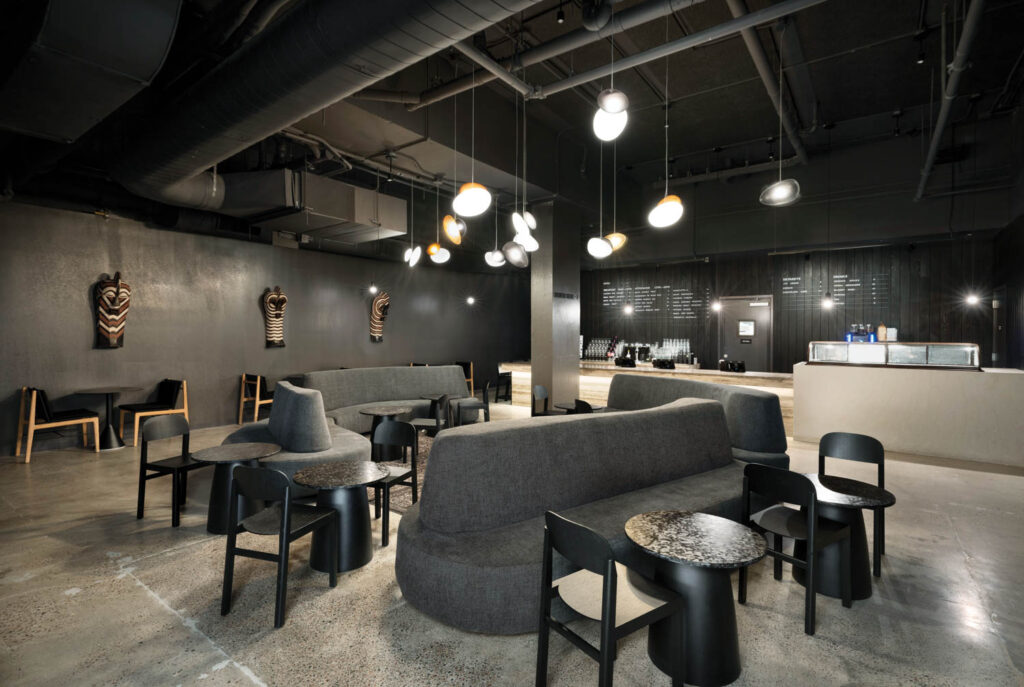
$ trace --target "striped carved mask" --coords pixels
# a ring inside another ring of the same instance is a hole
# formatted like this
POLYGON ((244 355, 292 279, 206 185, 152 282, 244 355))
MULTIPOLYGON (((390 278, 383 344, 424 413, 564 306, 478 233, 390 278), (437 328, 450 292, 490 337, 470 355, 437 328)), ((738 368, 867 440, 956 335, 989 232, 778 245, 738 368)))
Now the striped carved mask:
POLYGON ((263 306, 265 326, 266 347, 284 347, 283 325, 285 310, 288 298, 281 290, 279 286, 275 286, 274 290, 267 288, 263 295, 263 306))
POLYGON ((370 316, 370 338, 371 342, 382 342, 383 338, 383 324, 386 319, 390 305, 390 298, 387 292, 381 291, 373 299, 370 316))
POLYGON ((130 307, 131 287, 120 279, 120 273, 116 272, 113 278, 105 274, 96 284, 94 289, 97 317, 96 348, 114 348, 123 347, 124 334, 127 314, 130 307))

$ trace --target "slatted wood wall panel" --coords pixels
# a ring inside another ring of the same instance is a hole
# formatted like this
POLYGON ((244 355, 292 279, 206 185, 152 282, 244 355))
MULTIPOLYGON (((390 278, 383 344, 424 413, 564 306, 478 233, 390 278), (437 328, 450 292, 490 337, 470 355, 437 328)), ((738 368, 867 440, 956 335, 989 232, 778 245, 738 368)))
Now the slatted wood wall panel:
POLYGON ((992 292, 994 240, 990 237, 899 246, 775 256, 753 256, 653 267, 584 271, 581 282, 581 328, 585 338, 618 336, 629 342, 656 342, 666 338, 688 338, 703 367, 714 367, 717 360, 717 321, 708 307, 713 296, 773 295, 773 371, 790 372, 794 363, 805 360, 809 340, 838 340, 852 323, 884 324, 897 328, 901 341, 967 342, 981 345, 983 366, 990 364, 992 341, 991 306, 986 296, 992 292), (606 286, 630 291, 656 285, 672 289, 684 289, 701 296, 695 319, 674 319, 669 309, 626 316, 619 307, 606 307, 602 299, 606 286), (838 303, 832 311, 824 311, 819 304, 826 290, 832 292, 838 303), (966 306, 963 296, 974 290, 985 298, 980 306, 966 306), (844 296, 840 287, 844 282, 851 290, 844 296))

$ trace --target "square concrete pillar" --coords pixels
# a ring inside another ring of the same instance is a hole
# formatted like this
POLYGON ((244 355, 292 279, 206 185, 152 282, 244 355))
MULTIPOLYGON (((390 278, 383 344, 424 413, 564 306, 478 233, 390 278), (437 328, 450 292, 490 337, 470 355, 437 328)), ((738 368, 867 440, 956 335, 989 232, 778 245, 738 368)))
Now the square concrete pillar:
POLYGON ((533 233, 541 248, 531 255, 531 359, 532 385, 544 385, 548 390, 553 403, 572 403, 579 393, 580 279, 580 229, 582 220, 578 209, 562 201, 555 200, 531 206, 538 225, 533 233))

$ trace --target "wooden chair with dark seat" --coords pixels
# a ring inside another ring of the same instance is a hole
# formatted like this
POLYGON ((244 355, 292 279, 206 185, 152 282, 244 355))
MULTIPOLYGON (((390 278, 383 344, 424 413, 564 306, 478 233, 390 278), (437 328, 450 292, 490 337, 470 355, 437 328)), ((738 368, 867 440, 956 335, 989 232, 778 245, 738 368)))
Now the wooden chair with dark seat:
POLYGON ((124 441, 124 426, 126 416, 130 414, 134 417, 133 446, 138 446, 140 421, 145 418, 154 416, 178 414, 183 415, 185 420, 189 420, 188 406, 187 383, 183 380, 164 379, 158 384, 156 392, 156 399, 152 402, 119 405, 119 434, 124 441), (183 403, 182 408, 177 408, 179 395, 183 397, 183 403))
POLYGON ((180 508, 186 501, 188 472, 209 466, 192 459, 189 449, 190 426, 182 415, 166 415, 148 419, 142 426, 142 445, 140 459, 137 511, 137 519, 143 519, 146 489, 146 481, 168 475, 172 476, 172 527, 178 527, 180 523, 180 508), (149 461, 149 442, 178 436, 182 437, 180 455, 157 461, 149 461))
MULTIPOLYGON (((599 664, 599 687, 612 687, 618 640, 659 620, 672 618, 673 644, 681 648, 672 655, 672 687, 683 687, 685 670, 682 647, 684 636, 683 600, 680 596, 647 580, 617 561, 608 541, 594 530, 549 511, 545 516, 545 529, 541 583, 541 596, 536 677, 536 687, 545 687, 547 680, 549 633, 552 628, 599 664), (587 617, 600 621, 600 647, 595 647, 550 614, 552 601, 559 596, 569 607, 587 617), (552 551, 557 551, 580 570, 557 580, 552 580, 552 551)), ((700 633, 700 627, 691 629, 700 633)))
POLYGON ((475 391, 473 362, 469 361, 457 361, 453 363, 463 368, 470 396, 474 395, 475 391))
MULTIPOLYGON (((830 457, 838 459, 860 462, 877 464, 877 487, 884 489, 884 459, 885 453, 883 445, 875 438, 865 435, 841 432, 831 432, 823 436, 819 443, 818 476, 825 476, 825 458, 830 457)), ((885 552, 885 536, 884 507, 873 508, 873 573, 875 577, 881 577, 881 559, 885 552)))
POLYGON ((442 430, 452 426, 452 414, 449 394, 445 394, 440 397, 435 404, 432 404, 434 412, 434 417, 420 418, 413 419, 410 424, 418 431, 425 431, 428 436, 434 437, 442 430))
POLYGON ((85 409, 75 409, 55 412, 50 405, 45 390, 22 386, 18 420, 15 456, 20 456, 23 433, 25 434, 26 443, 25 464, 30 462, 35 432, 67 426, 81 425, 82 431, 83 446, 88 447, 87 428, 92 425, 95 452, 99 452, 99 426, 98 413, 85 409))
POLYGON ((336 586, 339 562, 339 514, 334 508, 305 505, 291 502, 291 481, 283 472, 267 468, 255 468, 237 466, 233 469, 229 504, 230 519, 227 539, 221 610, 221 615, 227 615, 230 610, 235 556, 242 556, 277 563, 277 576, 274 627, 279 629, 284 624, 289 553, 291 542, 320 528, 327 527, 331 558, 334 562, 329 571, 329 581, 332 588, 336 586), (279 542, 277 555, 236 546, 237 534, 247 532, 260 535, 277 535, 279 542), (242 498, 273 502, 267 508, 240 521, 237 520, 242 498))
POLYGON ((540 416, 561 415, 566 414, 559 410, 553 410, 549 408, 550 400, 548 390, 542 385, 534 385, 531 398, 531 417, 540 416), (537 406, 538 400, 543 402, 542 410, 538 411, 537 406))
POLYGON ((273 404, 273 391, 268 390, 266 377, 261 375, 244 373, 241 377, 239 402, 238 425, 243 424, 244 405, 248 402, 252 402, 252 421, 258 421, 261 407, 273 404))
MULTIPOLYGON (((842 605, 849 608, 852 604, 850 561, 850 530, 848 525, 817 516, 817 503, 815 486, 806 476, 783 469, 749 462, 744 469, 741 523, 750 524, 753 529, 773 535, 766 553, 774 558, 774 578, 781 581, 783 560, 806 570, 805 613, 805 633, 812 636, 815 632, 816 591, 815 570, 815 558, 827 546, 840 545, 842 605), (805 561, 783 553, 783 537, 807 542, 807 556, 805 561), (790 503, 799 506, 801 511, 783 505, 772 506, 750 515, 751 494, 756 494, 769 501, 790 503)), ((747 568, 740 568, 738 600, 740 604, 746 603, 747 568)))
POLYGON ((390 490, 394 485, 409 486, 412 490, 412 504, 418 503, 418 475, 417 468, 418 446, 418 432, 412 424, 399 421, 387 421, 379 424, 373 434, 372 440, 373 446, 388 447, 400 447, 403 463, 409 460, 411 469, 388 466, 389 475, 373 485, 375 518, 380 519, 383 511, 382 534, 382 548, 389 545, 389 536, 390 490))
POLYGON ((453 415, 457 425, 463 425, 463 414, 467 411, 474 410, 483 413, 484 422, 490 422, 490 403, 489 398, 491 383, 489 379, 485 384, 483 391, 482 400, 474 397, 457 399, 454 404, 454 411, 453 415))

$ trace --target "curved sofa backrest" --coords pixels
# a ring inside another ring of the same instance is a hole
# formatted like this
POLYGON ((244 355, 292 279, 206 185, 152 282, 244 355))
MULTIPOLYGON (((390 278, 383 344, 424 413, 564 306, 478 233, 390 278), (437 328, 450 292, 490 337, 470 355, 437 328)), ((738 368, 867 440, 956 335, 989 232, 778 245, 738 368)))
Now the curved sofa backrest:
POLYGON ((454 365, 437 366, 356 368, 341 370, 329 370, 310 372, 303 375, 303 387, 317 390, 322 394, 324 406, 328 411, 343 407, 381 401, 408 400, 417 400, 426 394, 447 394, 458 397, 468 396, 468 390, 465 374, 460 366, 454 365))
POLYGON ((724 408, 732 446, 749 451, 775 453, 783 453, 788 449, 779 399, 775 394, 743 387, 639 374, 616 374, 611 381, 607 407, 622 410, 636 410, 655 407, 680 398, 701 398, 719 401, 724 408))
POLYGON ((323 402, 320 392, 312 389, 298 388, 287 382, 281 381, 275 386, 274 399, 268 425, 271 434, 284 450, 292 452, 314 452, 328 449, 332 445, 323 402))
POLYGON ((638 412, 542 417, 466 426, 440 432, 432 447, 420 499, 420 519, 424 525, 440 532, 481 531, 543 515, 548 510, 557 511, 731 464, 732 459, 723 409, 719 403, 694 399, 683 399, 658 408, 638 412))

